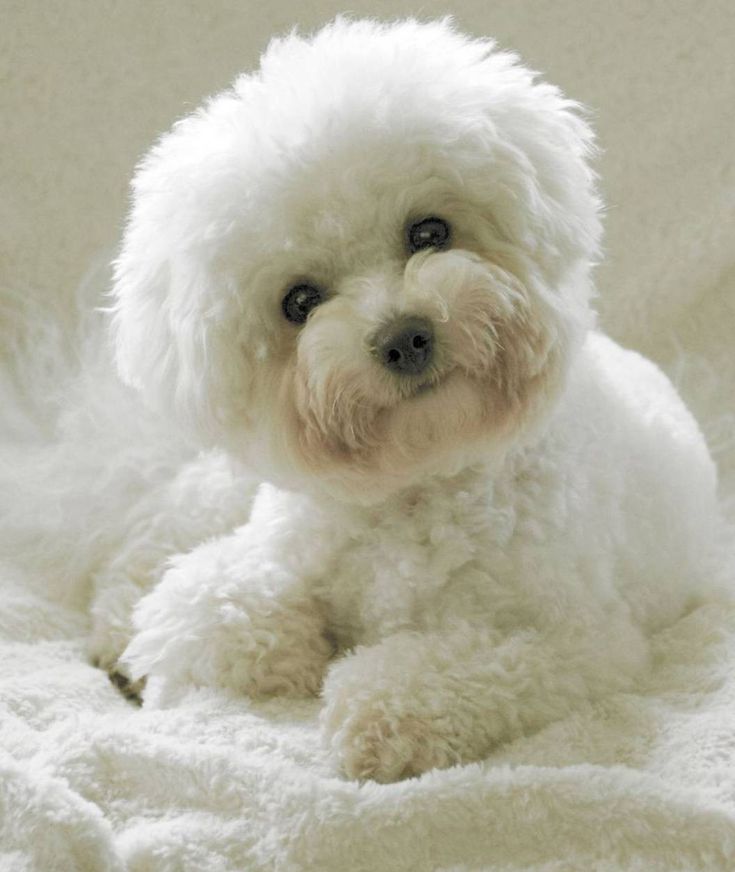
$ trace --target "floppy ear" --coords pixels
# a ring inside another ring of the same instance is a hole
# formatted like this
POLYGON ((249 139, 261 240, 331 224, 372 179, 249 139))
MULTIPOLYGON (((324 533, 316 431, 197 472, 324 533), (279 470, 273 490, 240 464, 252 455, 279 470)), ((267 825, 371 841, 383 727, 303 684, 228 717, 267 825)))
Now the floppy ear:
POLYGON ((157 407, 200 432, 213 433, 244 411, 249 367, 243 349, 242 289, 223 261, 223 250, 247 191, 237 189, 247 183, 248 174, 233 169, 235 154, 242 160, 249 150, 236 138, 243 117, 241 100, 228 91, 212 99, 204 108, 176 123, 140 163, 132 184, 132 203, 119 255, 114 266, 112 331, 119 374, 126 383, 140 391, 148 404, 157 407))
POLYGON ((208 398, 207 318, 199 303, 205 295, 205 281, 193 263, 174 261, 163 249, 160 237, 162 230, 156 227, 146 227, 134 213, 121 252, 115 264, 113 294, 115 298, 113 328, 116 362, 120 376, 129 385, 139 390, 149 405, 175 413, 193 422, 207 412, 208 398))

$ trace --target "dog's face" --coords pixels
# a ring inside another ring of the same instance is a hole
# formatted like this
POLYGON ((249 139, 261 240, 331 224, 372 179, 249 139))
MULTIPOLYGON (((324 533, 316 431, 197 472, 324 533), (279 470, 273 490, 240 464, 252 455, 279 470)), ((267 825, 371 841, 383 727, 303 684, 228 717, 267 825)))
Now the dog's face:
POLYGON ((255 463, 264 475, 291 486, 317 486, 349 500, 375 500, 428 474, 446 474, 522 442, 553 406, 572 355, 589 323, 589 269, 599 240, 598 204, 585 158, 591 146, 590 131, 563 97, 486 42, 469 41, 444 24, 337 22, 308 41, 292 37, 270 46, 259 70, 174 127, 143 162, 134 183, 133 209, 116 270, 115 338, 122 377, 205 436, 255 463))

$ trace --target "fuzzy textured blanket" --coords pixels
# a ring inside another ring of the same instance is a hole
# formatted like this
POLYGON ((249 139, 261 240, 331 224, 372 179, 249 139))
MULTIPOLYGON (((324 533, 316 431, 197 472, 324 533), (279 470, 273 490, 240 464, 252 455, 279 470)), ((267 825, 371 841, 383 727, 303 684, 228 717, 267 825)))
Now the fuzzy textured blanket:
POLYGON ((144 712, 131 708, 83 658, 84 616, 47 603, 5 575, 3 589, 0 699, 0 868, 13 872, 32 870, 367 870, 601 870, 730 870, 735 867, 735 668, 735 611, 706 606, 685 617, 656 640, 656 668, 643 688, 576 714, 535 736, 503 749, 487 762, 429 774, 420 779, 389 786, 349 783, 332 776, 320 751, 315 725, 316 704, 258 705, 212 693, 195 693, 178 709, 144 712))
MULTIPOLYGON (((735 869, 735 605, 705 604, 657 635, 653 668, 636 689, 576 712, 540 733, 501 748, 485 762, 438 772, 395 785, 359 784, 335 777, 321 749, 316 728, 317 702, 259 704, 213 692, 194 692, 173 710, 140 710, 125 701, 85 656, 84 560, 74 563, 77 537, 94 537, 100 502, 75 519, 15 515, 22 496, 13 484, 14 468, 36 468, 39 492, 50 466, 64 467, 65 455, 48 453, 49 434, 42 425, 30 432, 26 422, 40 407, 24 408, 14 361, 3 356, 13 345, 17 307, 0 299, 0 397, 3 403, 3 443, 0 449, 0 508, 5 526, 0 573, 0 871, 5 872, 167 872, 175 870, 317 872, 515 872, 730 871, 735 869)), ((735 523, 735 262, 732 243, 735 205, 733 19, 728 3, 692 4, 692 20, 657 2, 619 13, 609 24, 590 12, 591 48, 578 33, 563 84, 567 90, 589 78, 586 53, 607 51, 605 63, 589 64, 610 86, 578 95, 601 107, 602 144, 612 155, 602 173, 618 180, 611 217, 611 261, 600 271, 602 320, 617 337, 653 356, 672 377, 698 416, 718 462, 724 510, 735 523), (671 66, 663 73, 641 34, 658 40, 656 50, 671 66), (626 110, 604 112, 621 99, 629 100, 626 110)), ((579 3, 559 3, 555 22, 538 22, 537 30, 569 49, 568 19, 579 3)), ((91 460, 88 469, 71 471, 65 486, 83 493, 105 468, 91 460)), ((735 546, 721 567, 735 581, 735 546)), ((38 379, 49 377, 40 361, 38 379)))

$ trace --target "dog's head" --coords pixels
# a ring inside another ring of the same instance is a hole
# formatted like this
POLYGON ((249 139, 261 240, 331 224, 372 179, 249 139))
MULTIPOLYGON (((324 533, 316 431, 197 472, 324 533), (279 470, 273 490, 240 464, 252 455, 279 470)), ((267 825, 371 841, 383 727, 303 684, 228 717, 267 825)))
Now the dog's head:
POLYGON ((177 124, 142 162, 133 184, 133 205, 115 275, 115 340, 122 377, 206 438, 256 463, 265 477, 295 486, 316 485, 348 499, 373 500, 429 474, 446 474, 519 444, 543 421, 563 385, 568 364, 590 323, 590 268, 601 235, 593 175, 586 162, 593 140, 575 105, 518 64, 517 57, 456 33, 448 22, 425 24, 409 21, 391 25, 339 20, 307 40, 294 35, 271 44, 257 73, 239 78, 232 88, 177 124))

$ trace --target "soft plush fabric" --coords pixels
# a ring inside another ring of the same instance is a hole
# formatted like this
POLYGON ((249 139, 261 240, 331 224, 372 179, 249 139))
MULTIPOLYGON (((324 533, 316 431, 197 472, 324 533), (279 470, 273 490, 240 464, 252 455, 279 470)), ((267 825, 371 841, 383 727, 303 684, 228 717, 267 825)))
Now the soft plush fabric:
POLYGON ((617 696, 500 751, 487 762, 431 774, 391 786, 347 782, 333 777, 317 742, 316 703, 252 703, 211 693, 192 694, 178 709, 142 712, 127 704, 83 658, 84 617, 33 596, 5 574, 2 613, 0 837, 2 870, 332 870, 580 870, 731 870, 735 864, 735 820, 732 713, 735 706, 735 608, 701 607, 657 638, 657 667, 641 691, 617 696))
MULTIPOLYGON (((128 704, 84 656, 88 625, 81 595, 64 600, 52 560, 21 561, 35 546, 29 535, 0 569, 0 870, 14 872, 57 870, 366 870, 563 871, 735 869, 735 609, 705 604, 657 636, 655 669, 637 691, 611 698, 498 751, 488 762, 435 773, 396 785, 360 785, 334 777, 316 738, 316 703, 258 705, 210 692, 194 694, 173 710, 142 711, 128 704)), ((735 522, 735 308, 733 115, 732 12, 727 3, 699 3, 696 15, 662 4, 622 4, 617 12, 587 11, 584 3, 561 3, 553 15, 529 3, 501 4, 495 17, 551 56, 564 54, 567 79, 549 72, 569 93, 600 105, 606 192, 612 187, 610 258, 601 270, 603 324, 662 363, 700 419, 720 468, 721 493, 730 517, 735 522)), ((21 415, 6 404, 4 425, 15 441, 3 457, 27 464, 32 451, 21 415)), ((2 307, 4 352, 13 336, 15 308, 2 307)), ((34 256, 30 224, 17 237, 29 262, 34 256)), ((65 572, 73 568, 74 540, 55 544, 66 555, 65 572)), ((47 288, 51 296, 52 255, 45 254, 47 288)), ((67 170, 77 157, 66 153, 57 159, 67 170)), ((13 512, 7 489, 2 507, 13 512)))

